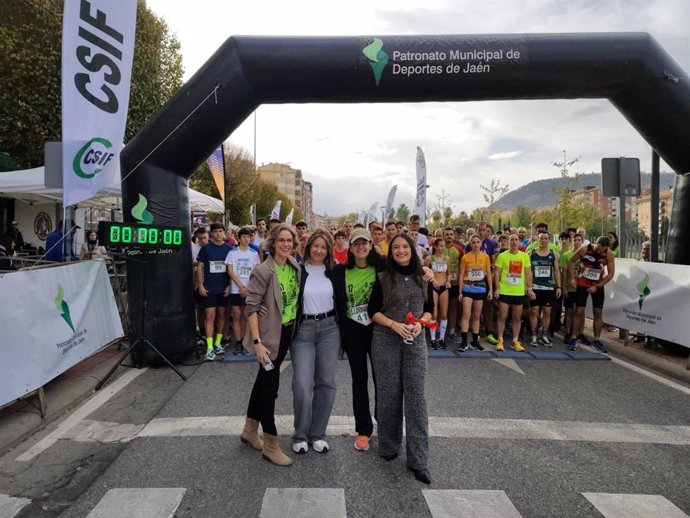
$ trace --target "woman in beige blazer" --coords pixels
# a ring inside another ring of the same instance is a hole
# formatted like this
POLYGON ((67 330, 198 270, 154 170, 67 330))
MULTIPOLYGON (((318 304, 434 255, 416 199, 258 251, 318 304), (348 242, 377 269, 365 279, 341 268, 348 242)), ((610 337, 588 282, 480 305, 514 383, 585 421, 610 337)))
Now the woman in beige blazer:
POLYGON ((283 453, 279 445, 274 415, 279 386, 280 367, 289 348, 296 320, 300 280, 300 267, 291 255, 297 241, 295 232, 288 225, 282 224, 273 229, 265 243, 265 249, 271 254, 265 261, 253 269, 247 287, 246 308, 249 326, 244 341, 244 348, 255 354, 260 365, 250 397, 245 425, 241 435, 241 441, 263 451, 263 457, 277 465, 288 466, 292 464, 292 459, 283 453), (263 430, 263 439, 258 433, 259 422, 263 430))

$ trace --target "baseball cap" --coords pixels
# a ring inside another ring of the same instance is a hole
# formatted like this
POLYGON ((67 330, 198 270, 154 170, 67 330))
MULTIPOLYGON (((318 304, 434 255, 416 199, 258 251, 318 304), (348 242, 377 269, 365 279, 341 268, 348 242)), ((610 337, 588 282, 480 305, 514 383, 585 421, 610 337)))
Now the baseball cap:
POLYGON ((355 228, 350 234, 349 239, 349 243, 352 244, 358 239, 365 239, 370 242, 372 241, 370 234, 366 229, 362 228, 355 228))
POLYGON ((524 227, 519 227, 518 230, 518 232, 526 232, 526 228, 524 227))

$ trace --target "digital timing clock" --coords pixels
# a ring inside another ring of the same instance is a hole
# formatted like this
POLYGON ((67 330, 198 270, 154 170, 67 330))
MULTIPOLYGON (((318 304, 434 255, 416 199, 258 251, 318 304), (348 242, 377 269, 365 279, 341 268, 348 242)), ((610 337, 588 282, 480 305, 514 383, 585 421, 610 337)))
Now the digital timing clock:
POLYGON ((153 248, 170 247, 174 248, 183 246, 183 228, 181 227, 162 225, 151 225, 136 223, 104 222, 102 220, 99 224, 99 243, 104 246, 127 247, 153 248))

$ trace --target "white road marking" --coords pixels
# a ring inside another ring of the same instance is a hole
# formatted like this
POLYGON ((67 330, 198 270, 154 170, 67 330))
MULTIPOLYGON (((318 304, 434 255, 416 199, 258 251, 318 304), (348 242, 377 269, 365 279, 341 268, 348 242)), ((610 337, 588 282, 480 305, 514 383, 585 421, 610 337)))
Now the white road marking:
MULTIPOLYGON (((597 422, 475 418, 429 417, 429 432, 431 437, 452 438, 478 438, 569 441, 654 444, 690 445, 690 426, 637 424, 633 423, 605 423, 597 422)), ((206 417, 160 418, 151 420, 140 433, 138 437, 219 436, 235 436, 240 434, 245 420, 245 416, 210 416, 206 417)), ((354 434, 354 418, 350 416, 332 416, 327 429, 327 435, 354 434)), ((280 434, 289 435, 293 430, 293 416, 289 415, 276 416, 276 425, 280 434)))
POLYGON ((520 374, 524 376, 525 374, 523 370, 519 366, 515 360, 506 358, 496 358, 492 360, 520 374))
POLYGON ((108 422, 96 421, 84 419, 63 434, 62 438, 67 439, 71 439, 80 442, 98 442, 107 443, 126 442, 130 440, 138 434, 143 429, 145 425, 141 424, 137 425, 133 424, 121 424, 108 422))
POLYGON ((186 491, 186 488, 118 488, 109 490, 89 514, 86 518, 172 518, 186 491))
POLYGON ((306 488, 267 488, 263 499, 260 518, 346 518, 346 510, 344 489, 306 488))
POLYGON ((0 518, 13 518, 25 507, 31 503, 31 500, 25 498, 11 497, 4 494, 0 494, 0 518))
POLYGON ((509 499, 505 492, 497 490, 422 490, 423 494, 433 518, 522 518, 520 514, 509 499))
POLYGON ((690 388, 651 372, 645 369, 632 364, 626 361, 613 357, 611 357, 612 362, 658 382, 669 387, 688 395, 690 395, 690 388))
POLYGON ((15 461, 24 462, 29 461, 53 445, 68 431, 78 423, 100 407, 131 382, 146 371, 148 368, 142 369, 130 369, 116 380, 102 389, 97 393, 91 397, 59 424, 56 429, 41 440, 25 452, 17 457, 15 461))
POLYGON ((663 496, 657 495, 623 494, 591 493, 582 493, 605 518, 649 518, 653 517, 674 518, 689 518, 688 515, 663 496))

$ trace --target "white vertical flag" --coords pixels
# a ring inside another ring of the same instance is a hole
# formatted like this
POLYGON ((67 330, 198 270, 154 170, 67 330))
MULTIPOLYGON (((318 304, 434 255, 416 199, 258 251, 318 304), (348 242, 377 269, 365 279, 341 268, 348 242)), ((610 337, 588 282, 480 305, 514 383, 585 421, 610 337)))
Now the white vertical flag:
POLYGON ((372 222, 377 220, 376 219, 376 215, 378 208, 378 202, 374 202, 370 208, 367 215, 367 225, 372 222))
POLYGON ((392 209, 395 197, 397 190, 397 185, 394 185, 390 190, 388 196, 385 207, 384 221, 381 224, 385 224, 388 220, 389 215, 392 209))
POLYGON ((271 213, 270 219, 280 219, 280 214, 282 202, 282 200, 278 200, 275 205, 271 213))
POLYGON ((425 224, 426 212, 426 189, 427 181, 425 156, 421 148, 417 146, 416 166, 417 187, 415 201, 415 208, 414 213, 420 217, 421 223, 423 226, 425 224))
POLYGON ((292 223, 294 212, 294 206, 290 211, 286 217, 285 223, 289 225, 293 224, 292 223))
POLYGON ((366 211, 360 209, 358 219, 358 223, 364 225, 366 224, 366 211))
POLYGON ((118 184, 119 156, 122 149, 128 109, 135 38, 137 0, 65 0, 64 5, 62 52, 62 89, 63 203, 67 207, 94 196, 100 189, 118 184))
POLYGON ((250 208, 250 220, 252 225, 256 225, 256 218, 257 220, 256 213, 256 204, 253 204, 250 208))

